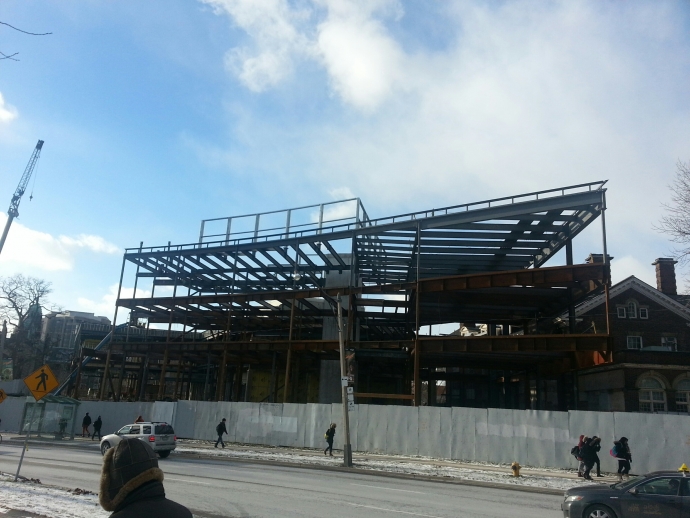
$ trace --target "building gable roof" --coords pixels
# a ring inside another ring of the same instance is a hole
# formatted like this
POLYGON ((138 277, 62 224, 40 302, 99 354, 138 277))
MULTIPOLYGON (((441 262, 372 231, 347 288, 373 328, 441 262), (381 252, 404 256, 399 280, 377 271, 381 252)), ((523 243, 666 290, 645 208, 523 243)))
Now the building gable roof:
MULTIPOLYGON (((631 289, 651 299, 660 305, 687 320, 690 320, 690 309, 677 301, 634 276, 631 276, 611 287, 609 291, 609 297, 612 298, 621 294, 630 289, 631 289)), ((600 294, 582 303, 576 307, 575 312, 577 317, 604 303, 605 301, 605 294, 600 294)))

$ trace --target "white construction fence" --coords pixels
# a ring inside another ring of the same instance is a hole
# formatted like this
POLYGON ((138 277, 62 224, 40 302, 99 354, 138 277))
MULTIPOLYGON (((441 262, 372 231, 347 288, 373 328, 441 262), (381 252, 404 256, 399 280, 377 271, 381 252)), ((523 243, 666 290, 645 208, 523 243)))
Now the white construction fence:
MULTIPOLYGON (((519 462, 523 466, 565 468, 577 466, 569 451, 582 434, 602 437, 601 461, 603 471, 615 471, 618 462, 608 454, 615 438, 628 437, 633 457, 633 472, 638 473, 657 470, 676 469, 684 462, 690 464, 690 416, 679 415, 578 411, 560 412, 524 410, 357 405, 350 417, 352 449, 356 452, 369 452, 495 463, 519 462)), ((103 421, 103 434, 111 433, 132 422, 140 415, 146 420, 171 422, 179 438, 215 440, 215 426, 223 418, 227 418, 228 440, 241 443, 275 446, 318 448, 325 447, 324 434, 331 421, 337 423, 336 448, 343 442, 341 405, 182 401, 145 403, 82 401, 78 408, 77 433, 84 413, 89 412, 93 420, 100 415, 103 421)), ((18 432, 26 398, 8 398, 0 407, 0 429, 18 432)))

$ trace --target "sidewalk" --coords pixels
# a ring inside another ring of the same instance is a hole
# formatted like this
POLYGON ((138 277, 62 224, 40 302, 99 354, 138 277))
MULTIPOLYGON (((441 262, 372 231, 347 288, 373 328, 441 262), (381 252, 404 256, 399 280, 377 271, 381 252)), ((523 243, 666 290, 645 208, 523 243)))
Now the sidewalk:
MULTIPOLYGON (((520 477, 513 477, 509 465, 460 461, 401 455, 387 455, 365 452, 354 452, 353 457, 353 467, 358 471, 365 471, 402 476, 422 477, 427 479, 507 486, 516 489, 521 488, 544 489, 548 492, 561 491, 574 486, 602 483, 610 484, 616 481, 615 474, 605 472, 603 477, 590 482, 578 477, 575 469, 540 468, 522 467, 520 477)), ((242 444, 226 442, 226 448, 214 448, 214 441, 179 439, 174 455, 221 459, 289 465, 327 469, 342 469, 342 451, 336 451, 334 457, 326 457, 322 450, 242 444)), ((41 443, 98 450, 100 441, 76 436, 74 441, 33 437, 28 441, 33 444, 41 443)), ((17 446, 24 440, 23 436, 12 434, 4 439, 17 446)))

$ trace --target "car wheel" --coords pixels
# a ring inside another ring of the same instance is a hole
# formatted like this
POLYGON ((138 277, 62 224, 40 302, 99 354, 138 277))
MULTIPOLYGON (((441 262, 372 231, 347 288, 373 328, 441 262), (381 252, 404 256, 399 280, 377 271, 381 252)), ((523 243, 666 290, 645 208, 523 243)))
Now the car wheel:
POLYGON ((101 444, 101 451, 104 456, 105 454, 111 447, 110 443, 107 441, 106 441, 101 444))
POLYGON ((584 514, 584 518, 617 518, 615 514, 611 509, 606 506, 602 505, 595 505, 588 507, 584 514))
POLYGON ((158 454, 160 457, 161 458, 166 458, 169 456, 170 452, 170 450, 165 450, 163 451, 159 451, 158 454))

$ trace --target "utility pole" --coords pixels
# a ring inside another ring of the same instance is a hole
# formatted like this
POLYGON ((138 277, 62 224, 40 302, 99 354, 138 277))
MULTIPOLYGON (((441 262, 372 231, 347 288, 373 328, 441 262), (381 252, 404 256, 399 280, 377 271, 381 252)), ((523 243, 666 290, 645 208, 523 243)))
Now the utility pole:
POLYGON ((2 330, 0 336, 0 381, 3 381, 3 375, 4 363, 3 359, 5 339, 6 339, 7 327, 7 320, 3 321, 2 330))
POLYGON ((349 414, 348 407, 348 381, 345 358, 344 335, 342 317, 342 306, 339 292, 337 298, 337 320, 339 336, 340 365, 341 375, 342 404, 345 441, 343 448, 344 456, 344 463, 345 467, 352 467, 352 452, 350 440, 349 414))

